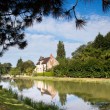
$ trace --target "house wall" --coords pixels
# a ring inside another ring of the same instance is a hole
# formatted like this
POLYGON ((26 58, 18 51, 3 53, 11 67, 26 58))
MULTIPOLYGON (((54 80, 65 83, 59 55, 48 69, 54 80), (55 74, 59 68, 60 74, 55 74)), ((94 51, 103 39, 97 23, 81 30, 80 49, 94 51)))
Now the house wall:
POLYGON ((53 67, 60 64, 58 62, 54 57, 52 59, 51 57, 47 64, 47 70, 52 68, 53 67))
POLYGON ((35 72, 40 73, 42 73, 46 71, 46 64, 41 65, 40 63, 40 65, 36 65, 35 72))

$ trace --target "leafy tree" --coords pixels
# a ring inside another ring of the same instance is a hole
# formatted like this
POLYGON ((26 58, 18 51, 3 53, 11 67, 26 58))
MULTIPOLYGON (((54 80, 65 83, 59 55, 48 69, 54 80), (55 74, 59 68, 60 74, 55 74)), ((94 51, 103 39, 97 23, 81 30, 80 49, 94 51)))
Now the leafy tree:
POLYGON ((22 68, 23 66, 23 72, 28 74, 29 75, 30 74, 31 75, 33 70, 35 67, 34 63, 30 60, 23 62, 22 68))
POLYGON ((10 64, 12 63, 7 63, 1 64, 0 62, 0 73, 3 74, 8 74, 10 70, 12 65, 10 64))
MULTIPOLYGON (((76 0, 75 5, 74 3, 71 9, 70 7, 68 11, 66 8, 62 5, 66 3, 66 0, 0 0, 0 45, 1 49, 0 52, 0 56, 2 56, 5 51, 8 50, 9 47, 17 45, 18 47, 18 48, 22 49, 27 45, 27 41, 25 40, 25 36, 24 32, 25 28, 26 28, 32 25, 34 21, 39 22, 41 22, 43 17, 46 16, 50 16, 50 15, 54 17, 55 18, 63 17, 66 18, 70 18, 75 17, 76 27, 79 28, 83 27, 85 25, 86 21, 83 19, 79 19, 76 15, 76 8, 79 2, 79 0, 76 0)), ((102 8, 104 12, 107 12, 110 8, 110 0, 99 0, 102 1, 102 8)), ((92 0, 84 0, 84 1, 88 2, 92 0)))
POLYGON ((54 75, 56 76, 60 76, 77 77, 89 77, 94 78, 92 77, 99 78, 110 78, 110 55, 109 44, 110 34, 109 32, 106 36, 102 36, 101 34, 98 35, 94 41, 87 44, 88 45, 84 45, 80 46, 72 55, 74 56, 72 58, 67 60, 67 58, 64 63, 64 59, 59 65, 54 68, 54 75))
POLYGON ((23 62, 21 58, 20 58, 17 63, 17 66, 15 66, 19 69, 20 73, 20 75, 23 71, 23 62))
POLYGON ((66 54, 64 45, 63 41, 59 41, 59 43, 57 45, 57 59, 60 60, 65 59, 66 58, 66 54))
POLYGON ((105 43, 105 40, 103 36, 103 34, 102 36, 99 32, 98 37, 97 35, 94 41, 93 46, 93 47, 98 48, 104 49, 105 44, 104 46, 105 43))
POLYGON ((72 57, 75 57, 79 54, 83 52, 83 51, 86 47, 86 45, 82 45, 74 52, 72 52, 72 57))
POLYGON ((10 75, 15 75, 13 76, 20 75, 20 70, 17 68, 11 68, 10 73, 9 71, 10 75))
POLYGON ((28 75, 32 75, 33 69, 35 68, 32 67, 30 67, 26 69, 26 74, 28 75))
POLYGON ((105 36, 105 49, 110 49, 110 32, 106 34, 108 35, 105 36))

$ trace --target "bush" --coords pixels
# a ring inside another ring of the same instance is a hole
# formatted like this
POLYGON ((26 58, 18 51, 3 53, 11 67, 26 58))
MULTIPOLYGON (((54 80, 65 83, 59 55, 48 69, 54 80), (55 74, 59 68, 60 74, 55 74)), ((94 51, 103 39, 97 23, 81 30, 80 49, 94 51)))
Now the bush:
POLYGON ((54 73, 52 72, 45 72, 43 73, 33 73, 33 76, 46 76, 51 77, 49 76, 54 76, 54 73))

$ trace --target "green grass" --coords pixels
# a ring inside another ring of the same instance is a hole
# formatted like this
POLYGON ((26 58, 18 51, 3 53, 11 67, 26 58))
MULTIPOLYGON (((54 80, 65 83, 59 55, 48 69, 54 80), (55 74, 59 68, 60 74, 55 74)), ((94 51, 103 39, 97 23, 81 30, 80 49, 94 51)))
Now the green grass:
POLYGON ((6 89, 2 89, 1 91, 0 89, 0 110, 15 110, 16 107, 16 110, 59 110, 59 107, 54 104, 46 104, 42 102, 35 102, 31 99, 26 97, 24 98, 21 96, 19 96, 20 101, 16 100, 17 98, 18 100, 18 94, 17 93, 13 93, 11 89, 7 90, 6 89))
POLYGON ((58 106, 57 106, 53 104, 46 104, 42 102, 36 102, 32 101, 32 99, 26 97, 26 98, 23 99, 23 102, 28 105, 32 106, 35 110, 59 110, 58 106))
POLYGON ((110 78, 105 79, 107 78, 78 78, 64 77, 55 77, 41 76, 31 76, 33 77, 25 76, 21 76, 20 78, 18 77, 15 79, 26 79, 39 80, 44 80, 57 81, 65 81, 78 82, 83 82, 87 83, 85 82, 94 83, 110 83, 110 78))
POLYGON ((54 73, 52 72, 46 72, 42 73, 34 73, 34 76, 46 76, 50 77, 54 76, 54 73))
POLYGON ((19 110, 35 110, 33 108, 29 106, 24 104, 17 100, 13 97, 12 93, 9 92, 5 90, 0 90, 0 110, 16 110, 14 109, 19 110))

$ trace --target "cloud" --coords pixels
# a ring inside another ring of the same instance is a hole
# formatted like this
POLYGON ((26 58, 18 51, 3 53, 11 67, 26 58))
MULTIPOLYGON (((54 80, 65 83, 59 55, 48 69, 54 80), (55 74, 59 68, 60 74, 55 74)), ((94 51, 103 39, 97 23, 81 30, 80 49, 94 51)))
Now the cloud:
POLYGON ((80 30, 76 30, 74 20, 67 22, 69 21, 61 20, 56 20, 50 17, 46 18, 44 18, 43 22, 39 24, 35 23, 34 24, 34 25, 26 30, 26 38, 28 42, 28 46, 23 50, 19 50, 14 47, 10 49, 5 53, 3 57, 0 58, 0 62, 10 62, 15 66, 17 61, 20 57, 25 61, 29 59, 35 62, 35 64, 40 56, 44 56, 44 57, 48 56, 52 53, 55 57, 56 56, 57 44, 59 40, 61 40, 63 41, 65 45, 66 53, 67 57, 71 57, 71 53, 81 45, 86 43, 90 41, 93 41, 96 36, 99 32, 104 35, 108 32, 110 31, 110 17, 100 16, 96 15, 92 15, 90 16, 86 16, 86 18, 88 21, 87 25, 85 28, 85 29, 80 30))
POLYGON ((87 22, 87 27, 86 25, 85 29, 80 30, 76 30, 74 20, 68 22, 68 21, 61 20, 57 21, 57 20, 50 18, 52 17, 48 18, 45 18, 43 22, 40 24, 36 24, 32 27, 30 27, 27 31, 32 33, 45 34, 54 35, 56 39, 59 39, 60 41, 60 38, 73 41, 73 42, 75 41, 76 43, 76 41, 81 43, 85 43, 89 41, 94 39, 96 35, 100 32, 104 35, 109 31, 110 31, 110 19, 109 17, 94 15, 90 15, 92 16, 86 16, 87 22))

